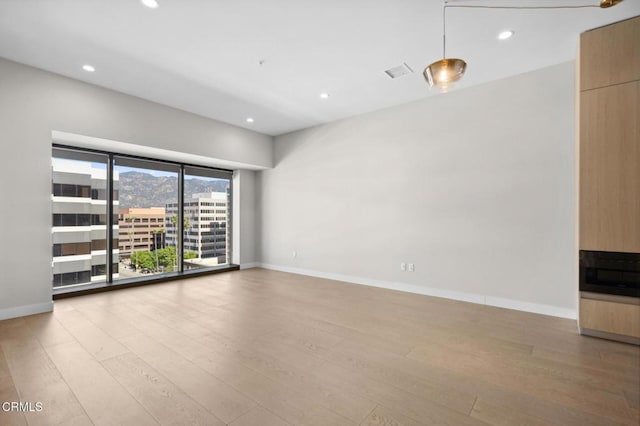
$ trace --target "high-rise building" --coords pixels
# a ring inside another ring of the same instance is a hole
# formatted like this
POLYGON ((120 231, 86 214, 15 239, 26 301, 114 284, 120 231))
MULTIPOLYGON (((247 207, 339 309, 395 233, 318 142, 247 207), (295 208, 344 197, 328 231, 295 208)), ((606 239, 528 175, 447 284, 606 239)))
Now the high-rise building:
POLYGON ((150 208, 125 208, 119 209, 118 215, 119 235, 119 252, 121 257, 129 257, 134 251, 149 251, 165 247, 165 207, 152 207, 150 208))
MULTIPOLYGON (((101 168, 89 162, 54 158, 52 162, 52 202, 53 286, 57 287, 102 281, 106 279, 107 246, 106 242, 107 232, 106 168, 101 168)), ((114 277, 118 277, 118 225, 113 226, 113 267, 114 277)), ((117 208, 118 174, 114 173, 114 208, 117 208)))
MULTIPOLYGON (((193 194, 191 199, 184 202, 184 231, 185 235, 184 242, 185 260, 189 251, 195 253, 196 257, 185 262, 193 262, 194 266, 212 266, 227 263, 227 243, 229 239, 228 230, 228 214, 229 196, 228 192, 213 192, 209 193, 199 193, 193 194)), ((167 204, 166 213, 166 223, 167 227, 166 240, 168 245, 175 245, 177 241, 176 228, 176 223, 178 215, 178 207, 176 203, 167 204)))

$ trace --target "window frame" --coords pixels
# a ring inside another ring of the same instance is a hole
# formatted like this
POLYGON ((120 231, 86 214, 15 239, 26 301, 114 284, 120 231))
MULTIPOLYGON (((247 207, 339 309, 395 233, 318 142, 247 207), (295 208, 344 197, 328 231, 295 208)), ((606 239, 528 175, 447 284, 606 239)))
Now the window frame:
MULTIPOLYGON (((233 178, 234 174, 233 170, 202 165, 167 160, 95 149, 78 147, 54 142, 52 146, 52 158, 56 156, 56 150, 70 151, 70 157, 61 157, 73 159, 74 154, 77 154, 78 160, 84 160, 84 157, 90 158, 92 153, 108 156, 107 164, 106 201, 106 260, 105 264, 107 277, 105 282, 80 284, 65 286, 54 287, 52 278, 53 295, 86 291, 84 290, 106 287, 130 286, 137 283, 169 281, 177 277, 210 273, 214 273, 222 269, 236 266, 231 263, 232 255, 233 227, 233 178), (113 250, 118 248, 114 246, 114 225, 118 226, 118 214, 114 212, 114 184, 113 179, 114 173, 115 157, 129 159, 134 163, 138 161, 148 161, 156 163, 163 163, 170 167, 178 167, 178 203, 177 207, 179 219, 177 225, 178 245, 177 243, 178 270, 165 275, 113 280, 113 250), (184 228, 183 224, 184 206, 184 177, 189 171, 202 169, 219 176, 220 179, 229 179, 229 201, 227 209, 227 224, 229 237, 227 244, 228 261, 224 265, 202 268, 185 272, 183 263, 184 251, 184 228)), ((89 190, 89 197, 92 198, 92 194, 89 190)))

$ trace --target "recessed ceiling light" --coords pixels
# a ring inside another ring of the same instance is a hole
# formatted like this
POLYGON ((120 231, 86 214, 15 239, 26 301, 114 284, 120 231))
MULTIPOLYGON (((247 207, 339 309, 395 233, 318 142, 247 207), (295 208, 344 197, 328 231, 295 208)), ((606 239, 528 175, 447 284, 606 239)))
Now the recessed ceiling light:
POLYGON ((329 94, 325 92, 324 92, 319 95, 319 97, 322 99, 327 99, 329 98, 329 94))
POLYGON ((254 121, 254 119, 250 117, 248 117, 247 119, 246 117, 246 122, 251 123, 255 122, 254 121))
POLYGON ((514 35, 514 31, 512 30, 507 30, 500 32, 498 35, 498 39, 501 40, 505 40, 510 38, 514 35))
POLYGON ((141 3, 145 6, 149 8, 155 9, 156 8, 159 6, 158 2, 155 0, 141 0, 141 3))
POLYGON ((91 66, 93 65, 86 64, 82 66, 82 69, 88 72, 95 72, 95 67, 91 66))

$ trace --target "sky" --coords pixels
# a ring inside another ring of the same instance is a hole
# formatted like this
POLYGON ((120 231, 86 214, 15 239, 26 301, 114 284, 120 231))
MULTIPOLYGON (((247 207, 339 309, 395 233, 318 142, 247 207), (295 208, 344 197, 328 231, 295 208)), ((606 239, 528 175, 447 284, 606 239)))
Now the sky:
POLYGON ((114 166, 114 170, 120 173, 133 172, 139 172, 149 174, 153 176, 160 177, 177 177, 177 172, 169 172, 150 169, 136 168, 132 167, 118 166, 114 166))
MULTIPOLYGON (((150 169, 139 168, 120 166, 115 165, 114 169, 120 173, 133 172, 131 171, 149 174, 153 176, 160 177, 177 177, 177 172, 169 172, 150 169)), ((206 181, 215 181, 221 179, 197 176, 193 176, 185 175, 185 180, 196 179, 206 181)))
MULTIPOLYGON (((149 174, 156 177, 177 177, 177 172, 170 172, 151 169, 121 166, 115 165, 114 170, 120 173, 133 172, 137 172, 149 174)), ((87 164, 88 162, 84 161, 62 159, 53 157, 52 159, 52 163, 61 164, 87 164)), ((196 176, 185 175, 185 180, 196 179, 207 181, 215 181, 221 179, 196 176)), ((104 170, 106 169, 106 163, 91 162, 89 163, 92 168, 104 170)))

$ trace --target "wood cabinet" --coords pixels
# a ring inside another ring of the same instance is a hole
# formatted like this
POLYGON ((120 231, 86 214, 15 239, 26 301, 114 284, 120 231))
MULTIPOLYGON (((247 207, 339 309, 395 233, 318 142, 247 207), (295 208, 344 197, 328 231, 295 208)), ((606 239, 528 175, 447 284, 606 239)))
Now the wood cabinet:
POLYGON ((580 327, 587 335, 591 331, 610 333, 620 336, 626 336, 635 339, 640 339, 640 304, 634 304, 592 299, 583 297, 580 301, 580 327))
POLYGON ((629 252, 640 252, 640 16, 581 34, 579 66, 580 97, 579 112, 579 243, 580 249, 587 250, 629 252))
POLYGON ((640 252, 640 80, 582 92, 580 102, 580 248, 584 250, 613 251, 618 252, 640 252))
POLYGON ((582 33, 580 41, 580 78, 581 90, 586 90, 618 84, 640 79, 640 16, 582 33))
MULTIPOLYGON (((586 32, 581 35, 578 68, 579 100, 578 104, 579 176, 579 248, 583 250, 640 253, 640 16, 586 32)), ((579 324, 582 333, 640 344, 640 299, 581 292, 579 304, 579 324)))

